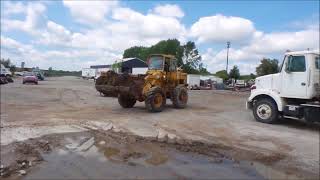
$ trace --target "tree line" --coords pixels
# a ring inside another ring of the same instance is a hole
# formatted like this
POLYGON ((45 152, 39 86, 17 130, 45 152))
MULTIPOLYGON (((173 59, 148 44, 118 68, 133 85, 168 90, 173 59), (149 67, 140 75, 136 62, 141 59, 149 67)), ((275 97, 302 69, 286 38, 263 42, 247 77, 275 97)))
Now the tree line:
MULTIPOLYGON (((170 39, 166 40, 163 40, 154 45, 148 47, 140 46, 136 46, 126 49, 123 54, 123 58, 136 57, 146 62, 148 56, 152 54, 168 54, 173 55, 177 58, 178 66, 182 68, 184 72, 191 74, 198 74, 207 75, 211 74, 204 66, 202 62, 202 58, 194 42, 190 41, 185 44, 181 44, 179 40, 175 39, 170 39)), ((253 79, 257 76, 260 76, 279 72, 278 71, 278 59, 273 59, 263 58, 260 63, 256 70, 256 75, 252 73, 249 75, 245 75, 241 76, 238 66, 234 66, 228 73, 224 70, 217 71, 214 75, 226 80, 230 78, 239 79, 253 79)), ((46 72, 49 76, 72 75, 80 76, 80 71, 59 71, 49 68, 46 72)), ((11 72, 15 72, 17 70, 16 66, 12 64, 10 59, 3 59, 2 57, 1 62, 5 67, 10 69, 11 72)))
POLYGON ((11 61, 8 57, 8 59, 1 58, 0 60, 0 64, 2 64, 7 68, 9 68, 12 73, 16 71, 17 68, 16 67, 14 64, 13 65, 11 61))
POLYGON ((135 57, 140 59, 144 61, 146 61, 149 55, 154 54, 167 54, 174 55, 177 59, 178 66, 182 68, 186 73, 195 74, 210 74, 204 66, 202 62, 201 61, 202 59, 197 48, 196 47, 195 43, 191 41, 189 41, 185 44, 181 44, 179 40, 175 39, 170 39, 166 40, 163 40, 154 45, 150 46, 151 47, 136 46, 126 49, 123 54, 123 58, 135 57))
MULTIPOLYGON (((51 67, 49 67, 48 70, 42 70, 45 76, 81 76, 81 71, 71 71, 57 70, 53 70, 53 68, 51 67)), ((26 68, 22 69, 17 67, 11 62, 10 58, 6 59, 2 58, 0 60, 0 64, 4 65, 4 67, 9 68, 9 69, 13 75, 15 71, 25 71, 31 68, 26 68)), ((30 69, 34 69, 34 66, 33 68, 30 69)), ((36 68, 38 68, 37 66, 36 68)))
MULTIPOLYGON (((183 71, 190 74, 198 74, 207 75, 211 74, 203 65, 201 56, 194 42, 189 41, 185 44, 181 44, 179 40, 175 39, 169 39, 167 40, 163 40, 154 45, 150 46, 151 47, 137 46, 131 47, 125 50, 123 54, 123 58, 136 57, 144 61, 146 61, 149 55, 154 54, 168 54, 173 55, 177 58, 179 67, 182 67, 183 71)), ((234 66, 228 73, 224 70, 217 71, 214 75, 226 80, 230 78, 239 79, 253 79, 257 76, 261 76, 278 72, 278 60, 274 59, 262 58, 260 65, 256 69, 256 75, 252 73, 249 75, 240 75, 240 71, 238 66, 234 66)))

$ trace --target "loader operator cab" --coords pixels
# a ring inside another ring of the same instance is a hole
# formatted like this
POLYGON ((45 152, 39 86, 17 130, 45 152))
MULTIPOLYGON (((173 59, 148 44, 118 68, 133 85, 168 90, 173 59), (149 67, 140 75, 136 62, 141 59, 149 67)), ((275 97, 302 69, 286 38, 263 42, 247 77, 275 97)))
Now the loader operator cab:
POLYGON ((167 72, 171 72, 176 71, 177 67, 177 60, 175 58, 168 55, 164 56, 165 55, 153 55, 148 59, 149 70, 159 70, 167 72))

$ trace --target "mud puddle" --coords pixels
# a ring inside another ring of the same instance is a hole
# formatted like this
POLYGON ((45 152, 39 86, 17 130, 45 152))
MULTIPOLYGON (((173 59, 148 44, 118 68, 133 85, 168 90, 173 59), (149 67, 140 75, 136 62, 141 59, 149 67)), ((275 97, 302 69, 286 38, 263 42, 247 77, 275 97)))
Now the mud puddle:
POLYGON ((5 152, 1 154, 1 164, 5 164, 1 171, 3 177, 29 179, 92 179, 189 179, 263 179, 266 177, 261 171, 264 167, 260 168, 260 173, 251 163, 235 161, 215 151, 214 147, 198 142, 188 142, 171 144, 159 142, 154 140, 120 133, 109 132, 105 133, 95 132, 83 132, 79 133, 73 133, 45 136, 40 139, 34 139, 21 143, 11 145, 4 147, 5 152))

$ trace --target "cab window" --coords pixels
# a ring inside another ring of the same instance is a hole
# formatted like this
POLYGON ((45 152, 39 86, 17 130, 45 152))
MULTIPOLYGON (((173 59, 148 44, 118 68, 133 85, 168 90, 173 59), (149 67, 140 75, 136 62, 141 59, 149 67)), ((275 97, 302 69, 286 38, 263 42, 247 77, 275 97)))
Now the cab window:
POLYGON ((150 57, 148 64, 149 64, 149 69, 152 70, 162 70, 163 68, 163 57, 161 56, 154 56, 150 57))
POLYGON ((170 66, 169 71, 172 72, 176 71, 177 66, 177 62, 175 59, 170 61, 170 66))
POLYGON ((306 70, 305 57, 306 56, 289 56, 288 60, 287 69, 288 71, 293 72, 304 72, 306 70))
POLYGON ((316 56, 315 59, 315 65, 316 69, 320 69, 320 60, 319 56, 316 56))

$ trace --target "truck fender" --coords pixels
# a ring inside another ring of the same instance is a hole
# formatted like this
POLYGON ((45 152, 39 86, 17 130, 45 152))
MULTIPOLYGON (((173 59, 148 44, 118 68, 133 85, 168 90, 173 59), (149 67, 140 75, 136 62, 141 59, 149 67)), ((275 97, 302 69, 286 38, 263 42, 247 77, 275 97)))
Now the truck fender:
POLYGON ((283 111, 283 107, 285 106, 285 101, 279 96, 277 92, 273 91, 263 90, 253 90, 255 91, 251 91, 251 94, 249 98, 248 99, 248 103, 252 104, 253 100, 262 97, 260 98, 264 97, 268 97, 272 99, 276 103, 278 110, 279 111, 283 111))

